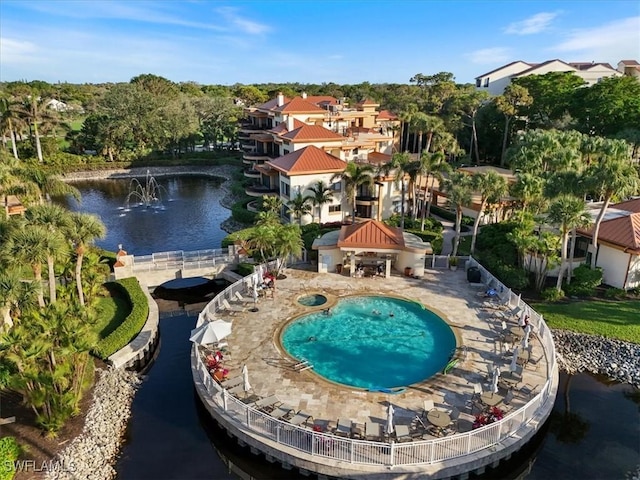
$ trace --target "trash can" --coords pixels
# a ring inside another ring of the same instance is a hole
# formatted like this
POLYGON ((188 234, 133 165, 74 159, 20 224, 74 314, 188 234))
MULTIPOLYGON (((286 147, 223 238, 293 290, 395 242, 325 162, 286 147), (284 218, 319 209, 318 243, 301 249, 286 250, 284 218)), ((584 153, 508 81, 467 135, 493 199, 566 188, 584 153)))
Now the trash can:
POLYGON ((343 265, 344 264, 337 264, 336 267, 336 273, 340 274, 342 273, 343 265))
POLYGON ((473 283, 481 283, 481 273, 479 268, 477 267, 470 267, 467 271, 467 278, 468 282, 473 283))
POLYGON ((413 272, 413 271, 411 267, 405 267, 404 271, 404 275, 407 276, 411 276, 413 272))

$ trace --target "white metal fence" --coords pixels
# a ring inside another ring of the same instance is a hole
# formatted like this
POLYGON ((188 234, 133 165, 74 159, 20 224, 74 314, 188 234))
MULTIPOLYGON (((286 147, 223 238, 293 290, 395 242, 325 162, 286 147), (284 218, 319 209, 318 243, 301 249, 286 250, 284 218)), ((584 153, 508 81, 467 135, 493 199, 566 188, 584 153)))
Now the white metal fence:
POLYGON ((133 256, 133 271, 152 271, 174 269, 181 269, 185 270, 211 267, 221 263, 228 263, 234 261, 234 255, 227 249, 208 249, 210 250, 188 251, 178 251, 160 252, 147 255, 133 256))
MULTIPOLYGON (((513 307, 527 308, 530 313, 530 320, 540 340, 547 358, 547 379, 540 392, 525 405, 507 415, 501 420, 471 431, 438 438, 407 443, 376 442, 340 437, 327 433, 317 432, 276 419, 245 404, 228 393, 211 377, 194 344, 192 354, 202 381, 213 402, 224 412, 228 419, 250 430, 253 434, 311 455, 349 463, 386 466, 430 464, 468 455, 493 446, 515 434, 533 418, 536 411, 548 400, 557 366, 552 335, 542 317, 499 281, 474 259, 470 257, 468 266, 474 266, 480 269, 484 283, 502 293, 502 297, 513 307)), ((235 292, 246 288, 249 276, 231 285, 211 301, 199 315, 197 326, 204 322, 207 315, 213 316, 224 298, 231 299, 235 292)))

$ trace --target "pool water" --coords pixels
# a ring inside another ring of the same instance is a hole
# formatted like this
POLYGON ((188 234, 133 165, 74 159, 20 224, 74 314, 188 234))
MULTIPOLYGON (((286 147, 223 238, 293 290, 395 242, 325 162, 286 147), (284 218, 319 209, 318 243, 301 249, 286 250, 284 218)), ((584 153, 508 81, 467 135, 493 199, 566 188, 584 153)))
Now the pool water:
POLYGON ((285 350, 296 359, 309 362, 317 374, 333 382, 360 388, 374 390, 402 387, 425 380, 444 368, 452 356, 456 346, 456 341, 452 330, 439 316, 415 302, 379 296, 359 296, 340 300, 331 310, 329 316, 323 311, 305 315, 287 325, 281 335, 281 342, 285 350))
POLYGON ((328 298, 323 295, 319 294, 313 294, 311 295, 306 295, 298 299, 298 303, 302 305, 310 307, 315 306, 319 306, 325 304, 328 298))

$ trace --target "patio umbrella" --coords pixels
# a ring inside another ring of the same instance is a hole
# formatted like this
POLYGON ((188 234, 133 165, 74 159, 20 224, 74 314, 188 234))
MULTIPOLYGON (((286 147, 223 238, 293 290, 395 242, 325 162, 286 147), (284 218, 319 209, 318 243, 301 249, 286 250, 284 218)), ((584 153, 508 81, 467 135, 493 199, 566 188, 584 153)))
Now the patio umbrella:
POLYGON ((519 348, 520 347, 516 346, 513 351, 513 357, 510 366, 510 371, 512 371, 512 372, 517 370, 517 361, 519 353, 519 348))
POLYGON ((232 325, 230 322, 226 322, 222 320, 214 320, 216 321, 203 323, 202 325, 191 331, 190 341, 200 344, 210 344, 219 342, 230 334, 232 325))
POLYGON ((387 411, 386 433, 390 435, 390 434, 394 432, 394 428, 393 421, 394 410, 393 405, 389 404, 387 411))
POLYGON ((492 381, 491 386, 491 390, 494 394, 498 392, 498 383, 500 375, 500 370, 496 365, 493 370, 492 381))
POLYGON ((253 279, 253 296, 254 304, 257 303, 258 297, 258 280, 259 276, 257 275, 255 275, 253 279))
POLYGON ((250 389, 251 391, 251 386, 249 382, 248 374, 248 370, 246 364, 244 364, 242 369, 243 383, 243 390, 247 393, 250 389))
POLYGON ((529 338, 532 328, 530 324, 527 324, 525 328, 524 329, 525 334, 522 341, 522 347, 527 349, 528 345, 529 338))

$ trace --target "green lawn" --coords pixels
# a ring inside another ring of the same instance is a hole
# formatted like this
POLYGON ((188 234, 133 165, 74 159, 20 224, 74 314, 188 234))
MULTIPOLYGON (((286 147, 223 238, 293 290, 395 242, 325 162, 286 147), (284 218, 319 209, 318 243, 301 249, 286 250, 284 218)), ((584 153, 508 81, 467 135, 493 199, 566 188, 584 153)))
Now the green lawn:
POLYGON ((100 339, 106 338, 112 332, 124 321, 131 312, 131 307, 128 301, 123 296, 114 295, 99 298, 96 308, 97 312, 97 321, 95 326, 95 330, 98 334, 100 339))
POLYGON ((531 305, 534 309, 544 316, 546 323, 552 328, 567 330, 576 332, 603 336, 640 344, 640 301, 613 301, 599 300, 597 301, 574 301, 567 303, 539 303, 531 305))

